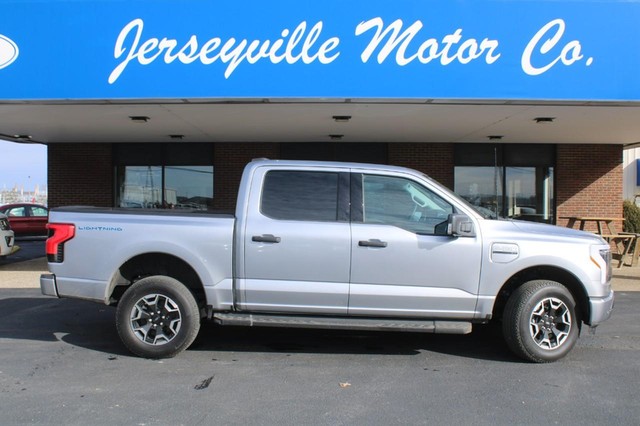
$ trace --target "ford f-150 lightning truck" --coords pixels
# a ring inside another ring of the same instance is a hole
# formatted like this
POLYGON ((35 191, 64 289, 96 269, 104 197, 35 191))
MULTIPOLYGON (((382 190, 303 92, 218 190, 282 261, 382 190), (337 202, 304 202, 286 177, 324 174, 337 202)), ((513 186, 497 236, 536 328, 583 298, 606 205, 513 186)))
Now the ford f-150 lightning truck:
POLYGON ((406 168, 349 163, 261 160, 248 163, 242 175, 235 214, 216 214, 199 211, 115 209, 72 207, 53 209, 50 215, 50 235, 46 243, 49 273, 39 279, 43 295, 83 299, 116 306, 116 327, 125 346, 136 355, 152 358, 173 357, 195 340, 202 320, 207 318, 223 325, 270 326, 412 331, 462 334, 471 332, 472 325, 498 321, 510 350, 522 358, 535 362, 550 362, 564 357, 577 342, 582 323, 595 327, 610 316, 615 298, 611 287, 611 254, 609 245, 597 235, 552 225, 491 218, 424 174, 406 168))

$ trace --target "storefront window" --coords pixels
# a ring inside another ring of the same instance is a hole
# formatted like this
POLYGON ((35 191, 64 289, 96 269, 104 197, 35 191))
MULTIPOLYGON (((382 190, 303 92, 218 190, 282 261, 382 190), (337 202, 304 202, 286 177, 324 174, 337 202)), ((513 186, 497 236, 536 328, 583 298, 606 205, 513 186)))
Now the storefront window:
POLYGON ((552 194, 553 176, 553 167, 506 167, 505 179, 506 185, 505 199, 506 211, 506 217, 523 220, 551 223, 553 218, 551 207, 553 200, 552 194))
POLYGON ((493 216, 548 223, 553 223, 554 219, 553 175, 555 159, 553 145, 463 145, 456 146, 455 191, 480 210, 493 216))
POLYGON ((455 168, 455 184, 454 191, 480 210, 492 217, 500 216, 502 212, 502 170, 492 167, 482 167, 463 166, 455 168))
POLYGON ((213 166, 164 166, 165 176, 165 203, 176 208, 185 208, 203 210, 211 209, 213 202, 213 166))
POLYGON ((212 208, 213 200, 213 166, 120 166, 117 173, 119 184, 118 207, 143 208, 192 209, 207 210, 212 208))
POLYGON ((154 208, 210 210, 213 206, 214 168, 212 164, 212 151, 209 145, 202 144, 177 146, 173 144, 126 144, 117 147, 115 151, 117 196, 116 206, 121 207, 150 209, 154 208), (140 165, 148 161, 152 164, 140 165))
POLYGON ((162 206, 162 167, 152 166, 126 166, 118 168, 119 194, 118 207, 147 208, 158 208, 162 206))

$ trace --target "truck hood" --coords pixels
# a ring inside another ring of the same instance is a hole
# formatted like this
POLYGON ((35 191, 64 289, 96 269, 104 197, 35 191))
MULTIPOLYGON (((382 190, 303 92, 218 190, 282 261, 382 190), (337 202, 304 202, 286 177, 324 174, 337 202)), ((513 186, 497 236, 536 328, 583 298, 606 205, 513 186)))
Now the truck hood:
POLYGON ((515 231, 528 234, 539 235, 549 238, 568 239, 579 240, 593 244, 607 244, 606 241, 599 236, 592 233, 559 226, 532 222, 513 220, 499 220, 492 221, 494 226, 504 232, 515 231))

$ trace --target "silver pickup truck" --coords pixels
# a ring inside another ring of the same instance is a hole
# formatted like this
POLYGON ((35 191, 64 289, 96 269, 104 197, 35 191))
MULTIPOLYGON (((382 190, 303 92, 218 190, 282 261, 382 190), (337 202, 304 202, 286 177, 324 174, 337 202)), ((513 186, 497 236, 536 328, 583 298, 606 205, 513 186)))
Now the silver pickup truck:
POLYGON ((186 349, 196 337, 202 319, 209 318, 223 325, 269 326, 414 331, 432 333, 470 333, 473 324, 500 321, 506 342, 516 355, 533 362, 549 362, 564 357, 576 343, 583 322, 593 327, 609 318, 615 300, 611 286, 611 256, 609 244, 594 234, 549 225, 489 218, 425 175, 406 168, 344 163, 256 160, 247 165, 242 177, 235 216, 195 211, 76 208, 55 208, 50 215, 50 236, 46 243, 50 274, 40 276, 42 294, 59 297, 84 299, 116 306, 116 327, 125 346, 136 355, 152 358, 171 357, 186 349))

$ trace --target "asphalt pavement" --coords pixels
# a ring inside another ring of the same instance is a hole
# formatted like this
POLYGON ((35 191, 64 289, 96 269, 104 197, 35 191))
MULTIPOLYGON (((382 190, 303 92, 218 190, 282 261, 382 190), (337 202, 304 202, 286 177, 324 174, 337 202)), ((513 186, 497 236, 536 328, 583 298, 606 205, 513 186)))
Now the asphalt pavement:
POLYGON ((527 364, 510 354, 499 334, 492 327, 476 327, 473 333, 465 336, 319 330, 218 327, 206 322, 193 346, 175 358, 157 361, 138 358, 129 354, 120 342, 114 324, 115 309, 94 303, 41 296, 38 289, 0 289, 0 423, 4 425, 87 425, 386 425, 515 425, 593 425, 597 424, 638 425, 640 418, 637 390, 640 374, 640 292, 619 292, 613 317, 592 334, 585 329, 572 353, 553 364, 527 364))
POLYGON ((114 324, 115 309, 89 302, 41 296, 39 289, 39 275, 47 270, 43 241, 22 243, 24 260, 0 263, 0 424, 137 425, 219 424, 232 425, 473 424, 480 425, 597 424, 640 425, 640 406, 637 395, 640 367, 640 267, 615 269, 616 304, 613 316, 593 333, 585 327, 576 347, 564 360, 548 365, 527 364, 512 356, 495 327, 475 327, 472 335, 456 336, 403 333, 368 333, 347 331, 220 327, 205 322, 193 347, 173 359, 156 361, 137 358, 128 353, 120 341, 114 324))
POLYGON ((17 237, 15 244, 19 247, 18 251, 8 256, 0 258, 0 266, 41 258, 45 257, 45 245, 46 237, 17 237))

